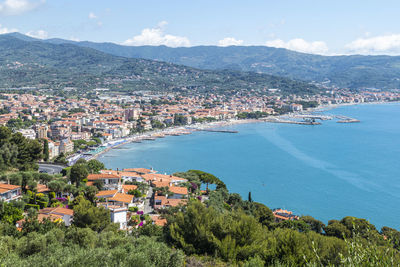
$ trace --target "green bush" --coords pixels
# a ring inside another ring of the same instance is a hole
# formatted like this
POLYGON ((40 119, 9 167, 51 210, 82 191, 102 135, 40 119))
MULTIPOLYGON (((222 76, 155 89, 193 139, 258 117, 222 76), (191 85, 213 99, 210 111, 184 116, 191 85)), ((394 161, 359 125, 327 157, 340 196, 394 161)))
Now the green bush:
POLYGON ((137 212, 138 211, 138 207, 134 206, 136 207, 130 207, 127 209, 131 212, 137 212))
POLYGON ((47 207, 48 206, 48 202, 43 201, 39 201, 37 200, 36 202, 40 207, 42 209, 47 207))
POLYGON ((26 204, 25 206, 25 210, 28 210, 29 208, 33 208, 39 211, 40 209, 40 205, 32 204, 26 204))

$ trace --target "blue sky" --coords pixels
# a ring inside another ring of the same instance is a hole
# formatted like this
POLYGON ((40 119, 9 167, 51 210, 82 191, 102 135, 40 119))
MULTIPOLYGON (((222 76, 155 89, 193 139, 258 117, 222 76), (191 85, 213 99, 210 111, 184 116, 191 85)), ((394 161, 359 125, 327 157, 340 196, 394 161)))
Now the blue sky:
POLYGON ((397 16, 400 9, 400 1, 370 0, 338 0, 334 1, 312 0, 246 0, 107 0, 0 0, 0 34, 15 31, 41 38, 60 38, 101 42, 112 42, 128 45, 165 45, 172 46, 219 45, 264 45, 287 48, 298 51, 331 55, 336 54, 400 54, 400 21, 397 16))

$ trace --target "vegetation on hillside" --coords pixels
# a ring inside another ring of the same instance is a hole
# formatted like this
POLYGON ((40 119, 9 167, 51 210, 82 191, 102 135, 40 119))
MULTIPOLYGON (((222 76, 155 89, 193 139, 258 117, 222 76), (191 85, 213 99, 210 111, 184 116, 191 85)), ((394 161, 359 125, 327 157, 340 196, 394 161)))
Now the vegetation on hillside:
POLYGON ((17 88, 30 86, 40 88, 63 89, 68 86, 80 89, 108 88, 121 91, 144 90, 171 91, 223 92, 243 90, 264 90, 270 88, 279 88, 282 93, 311 94, 319 91, 317 87, 308 83, 270 75, 250 72, 203 70, 164 62, 140 59, 125 58, 108 54, 89 48, 82 47, 71 44, 51 44, 46 42, 22 40, 11 35, 0 35, 0 88, 17 88))
POLYGON ((43 149, 42 145, 36 140, 27 139, 23 137, 21 133, 12 133, 10 129, 1 125, 0 130, 0 170, 4 170, 3 171, 11 169, 28 170, 37 169, 36 162, 43 157, 42 153, 43 149))
POLYGON ((257 72, 286 77, 294 79, 323 82, 331 81, 331 85, 355 89, 364 88, 380 88, 391 89, 400 87, 400 56, 365 56, 361 55, 341 56, 325 56, 301 53, 280 48, 261 46, 232 46, 228 47, 206 46, 172 48, 164 46, 124 46, 111 43, 77 42, 59 39, 50 39, 45 42, 62 44, 68 43, 91 48, 110 54, 131 58, 142 58, 163 61, 203 69, 221 70, 222 69, 257 72))
MULTIPOLYGON (((0 142, 2 147, 12 146, 15 150, 11 163, 1 170, 0 181, 21 186, 23 194, 22 199, 0 204, 0 266, 167 266, 373 266, 400 266, 400 232, 385 226, 379 231, 366 220, 348 216, 340 220, 330 220, 327 225, 311 216, 303 216, 297 220, 277 221, 272 211, 266 206, 253 200, 250 192, 246 201, 238 194, 229 192, 223 182, 218 177, 200 170, 193 170, 173 174, 187 179, 190 198, 187 206, 170 207, 162 210, 161 216, 167 219, 167 224, 163 227, 152 224, 148 217, 145 224, 130 232, 120 231, 118 225, 111 223, 109 211, 103 207, 96 207, 96 194, 102 185, 86 186, 88 173, 96 173, 105 166, 96 160, 87 161, 79 160, 74 166, 65 168, 62 175, 50 175, 34 171, 30 168, 41 155, 41 145, 39 151, 34 150, 37 145, 17 134, 12 134, 6 127, 0 127, 0 142), (71 226, 67 227, 59 220, 38 220, 38 209, 59 206, 73 208, 74 218, 71 226), (39 193, 37 187, 39 183, 47 186, 51 192, 47 194, 39 193), (18 230, 14 224, 24 218, 22 228, 18 230), (208 190, 202 191, 198 190, 205 185, 208 190), (58 197, 62 191, 68 197, 58 197), (200 196, 192 192, 201 192, 200 196)), ((144 189, 138 186, 139 194, 144 189)), ((155 190, 164 191, 164 187, 155 190)))

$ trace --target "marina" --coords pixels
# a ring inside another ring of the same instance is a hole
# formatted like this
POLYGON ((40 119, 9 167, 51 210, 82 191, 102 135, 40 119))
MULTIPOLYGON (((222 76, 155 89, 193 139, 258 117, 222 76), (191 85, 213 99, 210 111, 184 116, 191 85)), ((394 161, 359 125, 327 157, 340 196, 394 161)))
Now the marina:
POLYGON ((337 119, 337 123, 355 123, 360 122, 360 120, 353 118, 341 115, 322 114, 304 113, 294 113, 288 115, 276 117, 268 117, 263 121, 274 123, 300 124, 301 125, 319 125, 323 124, 320 121, 326 121, 330 120, 337 119))

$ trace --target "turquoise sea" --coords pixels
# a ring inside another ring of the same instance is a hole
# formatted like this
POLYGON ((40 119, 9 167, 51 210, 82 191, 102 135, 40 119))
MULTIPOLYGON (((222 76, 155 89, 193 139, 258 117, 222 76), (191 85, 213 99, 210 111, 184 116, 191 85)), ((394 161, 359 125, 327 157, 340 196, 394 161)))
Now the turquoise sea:
POLYGON ((361 123, 336 123, 336 121, 325 121, 320 125, 313 126, 265 123, 244 124, 227 127, 239 131, 239 134, 199 132, 189 135, 176 137, 172 136, 157 140, 129 144, 119 149, 112 150, 98 158, 109 168, 152 167, 162 173, 171 173, 193 169, 200 169, 214 174, 226 183, 230 192, 238 192, 246 199, 250 190, 254 200, 265 204, 271 208, 279 207, 291 210, 297 215, 310 215, 326 223, 331 219, 339 219, 349 215, 367 219, 378 227, 389 226, 400 230, 400 103, 387 104, 344 106, 325 112, 331 114, 339 114, 360 119, 361 123))

